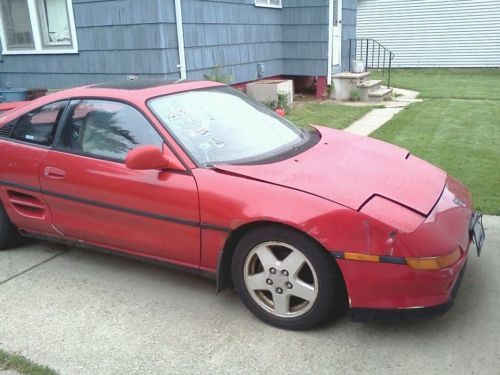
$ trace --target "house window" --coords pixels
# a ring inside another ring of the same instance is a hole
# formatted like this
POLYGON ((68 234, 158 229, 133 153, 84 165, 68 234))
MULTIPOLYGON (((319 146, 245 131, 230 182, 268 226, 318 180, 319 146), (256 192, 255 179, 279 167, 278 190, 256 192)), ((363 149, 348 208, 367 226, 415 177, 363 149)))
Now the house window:
POLYGON ((282 0, 255 0, 255 6, 266 7, 278 8, 282 8, 282 0))
POLYGON ((72 0, 1 0, 0 34, 4 55, 24 54, 78 53, 73 13, 72 0))

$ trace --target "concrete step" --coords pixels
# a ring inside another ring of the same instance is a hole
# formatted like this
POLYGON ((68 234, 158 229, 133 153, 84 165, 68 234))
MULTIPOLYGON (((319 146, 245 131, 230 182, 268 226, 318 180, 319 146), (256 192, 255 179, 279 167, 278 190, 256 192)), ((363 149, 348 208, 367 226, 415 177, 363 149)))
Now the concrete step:
POLYGON ((356 80, 360 80, 365 79, 371 75, 371 72, 354 73, 348 72, 342 72, 332 75, 333 80, 334 79, 343 79, 356 80))
POLYGON ((358 89, 359 88, 371 88, 374 90, 378 89, 376 87, 376 86, 380 86, 381 80, 366 80, 356 85, 358 89))
POLYGON ((332 81, 335 89, 332 93, 332 98, 338 100, 348 100, 353 89, 355 89, 357 84, 361 84, 367 80, 371 73, 370 72, 356 73, 347 72, 343 72, 332 75, 332 81))
POLYGON ((390 97, 392 93, 393 89, 391 88, 378 88, 380 89, 369 92, 368 97, 368 101, 373 102, 383 102, 385 98, 390 97))
POLYGON ((368 102, 369 100, 369 93, 377 90, 380 89, 381 80, 365 80, 367 81, 363 81, 360 83, 356 84, 356 89, 359 93, 360 95, 360 100, 364 102, 368 102))

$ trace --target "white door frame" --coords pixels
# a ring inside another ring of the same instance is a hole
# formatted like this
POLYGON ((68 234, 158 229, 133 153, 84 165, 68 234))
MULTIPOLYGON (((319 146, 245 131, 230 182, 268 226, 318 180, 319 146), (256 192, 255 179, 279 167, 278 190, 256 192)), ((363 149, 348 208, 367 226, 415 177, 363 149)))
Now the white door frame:
POLYGON ((335 12, 335 0, 329 0, 329 9, 328 13, 329 17, 328 28, 328 55, 327 84, 331 86, 332 67, 341 65, 342 61, 342 12, 343 0, 337 0, 337 12, 335 12), (335 13, 337 19, 334 20, 335 13))
POLYGON ((333 52, 332 65, 335 66, 341 65, 342 51, 342 12, 343 0, 337 0, 337 11, 336 13, 337 17, 333 21, 332 34, 333 48, 333 52))

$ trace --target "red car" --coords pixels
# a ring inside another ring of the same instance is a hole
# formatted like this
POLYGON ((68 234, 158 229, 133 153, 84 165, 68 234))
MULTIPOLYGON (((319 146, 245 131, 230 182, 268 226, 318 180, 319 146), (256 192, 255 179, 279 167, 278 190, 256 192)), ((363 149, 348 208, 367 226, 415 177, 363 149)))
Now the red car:
POLYGON ((212 82, 135 81, 103 84, 68 90, 49 95, 0 115, 0 249, 7 248, 16 234, 113 252, 178 266, 217 279, 217 290, 234 285, 246 306, 263 321, 288 329, 308 329, 342 312, 347 305, 352 320, 399 319, 440 314, 449 308, 462 275, 472 240, 480 250, 484 237, 480 214, 475 213, 468 189, 446 173, 398 147, 368 138, 322 127, 301 129, 234 89, 212 82))

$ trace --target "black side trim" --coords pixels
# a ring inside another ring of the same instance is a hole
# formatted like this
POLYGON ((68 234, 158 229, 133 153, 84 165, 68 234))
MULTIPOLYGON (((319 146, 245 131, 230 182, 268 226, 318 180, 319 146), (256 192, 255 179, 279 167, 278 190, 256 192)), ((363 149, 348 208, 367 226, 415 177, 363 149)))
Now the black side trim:
POLYGON ((134 215, 141 216, 149 218, 158 220, 171 222, 184 225, 196 227, 200 227, 200 224, 198 222, 192 221, 185 219, 177 218, 165 215, 156 214, 133 209, 117 206, 102 202, 94 201, 76 197, 49 191, 41 190, 41 193, 55 197, 80 203, 98 207, 112 210, 134 215))
POLYGON ((405 258, 400 257, 386 256, 380 256, 380 262, 383 263, 388 263, 405 265, 407 264, 405 258))
POLYGON ((201 229, 215 230, 218 231, 225 232, 229 233, 232 232, 232 229, 216 225, 205 223, 201 223, 200 225, 201 229))
POLYGON ((453 307, 455 299, 465 271, 466 265, 464 265, 459 275, 451 293, 450 298, 447 302, 439 305, 428 307, 409 309, 382 309, 360 308, 351 308, 349 311, 349 317, 351 321, 356 322, 381 321, 400 321, 422 319, 428 319, 441 316, 453 307))
POLYGON ((38 188, 20 184, 12 183, 13 182, 4 181, 0 180, 0 186, 3 186, 17 188, 28 191, 41 193, 41 190, 38 188))
MULTIPOLYGON (((386 256, 379 256, 379 263, 387 263, 405 265, 407 264, 405 258, 400 257, 386 256)), ((342 251, 332 251, 331 254, 337 259, 344 259, 344 252, 342 251)))
POLYGON ((344 259, 344 252, 343 252, 334 251, 330 253, 337 259, 344 259))
POLYGON ((164 221, 189 226, 220 231, 229 233, 233 229, 206 223, 200 223, 195 221, 147 212, 113 205, 107 203, 89 200, 68 195, 44 190, 29 186, 14 183, 0 180, 0 186, 6 186, 39 193, 59 198, 93 206, 112 210, 138 216, 146 217, 152 219, 164 221))

